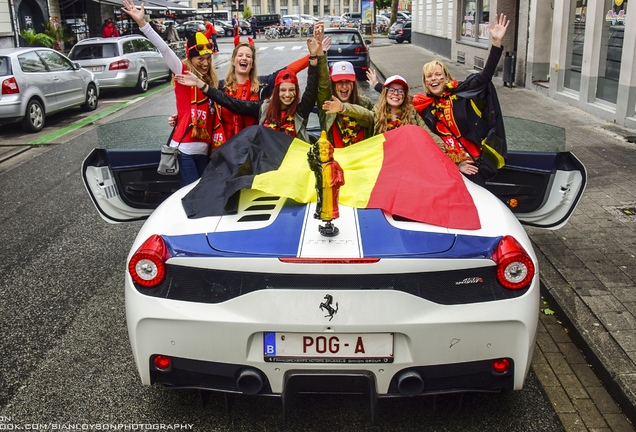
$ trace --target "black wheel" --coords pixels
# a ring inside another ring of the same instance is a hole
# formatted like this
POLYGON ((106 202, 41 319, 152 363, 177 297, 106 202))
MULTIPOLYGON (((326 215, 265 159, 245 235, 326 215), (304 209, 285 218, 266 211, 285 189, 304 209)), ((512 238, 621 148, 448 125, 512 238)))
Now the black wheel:
POLYGON ((248 33, 248 31, 244 29, 242 31, 241 29, 241 34, 243 35, 247 35, 248 33))
POLYGON ((86 98, 85 103, 80 106, 85 111, 92 111, 96 109, 98 105, 98 101, 97 90, 94 84, 89 84, 86 94, 86 98))
POLYGON ((404 42, 404 40, 400 39, 396 39, 396 42, 400 44, 404 42))
POLYGON ((146 70, 142 68, 139 73, 138 79, 137 83, 136 88, 138 92, 143 93, 147 91, 148 89, 148 76, 146 70))
POLYGON ((43 128, 45 119, 45 114, 43 106, 40 101, 36 99, 31 99, 28 104, 26 111, 25 116, 21 122, 21 126, 25 131, 30 132, 38 132, 43 128))
POLYGON ((225 32, 225 36, 228 37, 234 36, 233 35, 233 30, 226 30, 225 32))

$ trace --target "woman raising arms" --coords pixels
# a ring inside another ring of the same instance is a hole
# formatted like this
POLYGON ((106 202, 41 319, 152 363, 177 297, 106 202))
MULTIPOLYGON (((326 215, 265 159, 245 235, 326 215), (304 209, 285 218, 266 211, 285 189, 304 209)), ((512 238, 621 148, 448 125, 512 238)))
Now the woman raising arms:
POLYGON ((200 89, 211 99, 231 112, 240 115, 256 117, 260 124, 299 138, 305 141, 309 140, 306 129, 307 120, 315 104, 317 91, 317 59, 319 55, 323 55, 321 43, 322 32, 318 31, 313 39, 307 39, 307 45, 310 52, 309 61, 309 70, 306 89, 301 99, 297 78, 295 72, 285 69, 277 73, 275 80, 271 98, 264 101, 259 100, 255 101, 236 99, 206 83, 191 73, 187 73, 174 78, 183 85, 193 85, 200 89))
POLYGON ((453 79, 446 65, 438 61, 428 62, 423 68, 423 82, 427 95, 417 94, 412 101, 431 131, 441 137, 444 142, 446 152, 468 178, 482 185, 496 173, 496 169, 503 165, 506 154, 505 134, 501 112, 492 79, 503 50, 502 41, 509 23, 504 14, 498 18, 495 14, 495 25, 490 27, 490 33, 493 41, 489 56, 483 70, 479 73, 471 75, 463 83, 453 79), (489 151, 486 160, 482 148, 494 149, 495 153, 489 151), (488 166, 483 165, 489 160, 488 166))
MULTIPOLYGON (((172 147, 178 146, 180 151, 179 158, 180 168, 178 176, 179 181, 182 186, 192 183, 200 177, 208 162, 210 152, 225 141, 219 117, 219 108, 214 104, 210 104, 209 99, 197 89, 174 81, 174 87, 178 115, 176 125, 171 142, 172 147)), ((214 86, 218 85, 218 78, 212 63, 212 46, 206 36, 199 32, 188 37, 186 48, 186 59, 182 62, 163 40, 151 27, 145 20, 144 4, 137 10, 132 0, 124 0, 122 10, 136 21, 140 29, 149 40, 161 53, 166 63, 174 74, 179 74, 190 71, 207 84, 214 86)))

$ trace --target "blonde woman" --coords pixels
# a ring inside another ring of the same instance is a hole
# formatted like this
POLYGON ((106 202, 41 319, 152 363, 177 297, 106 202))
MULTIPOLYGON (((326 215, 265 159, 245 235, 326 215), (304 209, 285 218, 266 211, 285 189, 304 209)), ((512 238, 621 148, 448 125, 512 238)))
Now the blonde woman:
MULTIPOLYGON (((200 177, 208 162, 210 152, 222 144, 225 140, 219 116, 219 107, 215 104, 211 104, 208 97, 195 87, 185 86, 173 80, 177 109, 177 118, 176 125, 171 142, 172 147, 178 146, 180 151, 179 158, 180 168, 178 176, 179 181, 182 186, 192 183, 200 177)), ((173 74, 181 74, 190 71, 207 84, 215 87, 219 84, 215 69, 212 64, 212 46, 205 34, 198 32, 188 37, 186 47, 186 59, 182 62, 159 35, 152 28, 145 20, 145 14, 143 2, 138 10, 131 0, 123 0, 123 11, 136 21, 140 29, 153 45, 158 48, 173 74)))

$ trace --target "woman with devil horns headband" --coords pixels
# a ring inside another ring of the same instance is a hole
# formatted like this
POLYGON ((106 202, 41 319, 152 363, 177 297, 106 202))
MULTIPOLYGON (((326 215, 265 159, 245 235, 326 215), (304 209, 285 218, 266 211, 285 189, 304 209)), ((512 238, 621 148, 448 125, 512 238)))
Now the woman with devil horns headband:
MULTIPOLYGON (((309 56, 304 57, 269 75, 263 76, 258 76, 256 62, 256 51, 253 39, 247 38, 248 42, 240 42, 240 37, 237 36, 234 41, 235 45, 230 62, 230 66, 224 80, 220 81, 218 88, 224 91, 227 95, 237 99, 249 101, 263 101, 271 96, 278 73, 285 69, 297 74, 309 65, 309 56)), ((244 115, 233 112, 225 108, 221 108, 222 112, 221 116, 226 140, 230 138, 244 128, 258 124, 258 116, 244 115)), ((323 43, 323 50, 327 52, 330 39, 326 37, 323 43)), ((323 25, 321 21, 315 25, 316 31, 323 31, 323 25)), ((170 125, 174 126, 174 115, 170 119, 170 125)))
MULTIPOLYGON (((187 86, 173 80, 178 116, 171 142, 171 146, 179 146, 180 153, 178 157, 180 166, 178 177, 180 184, 184 186, 197 180, 201 175, 209 160, 209 153, 225 141, 219 114, 221 109, 215 104, 211 104, 207 96, 195 87, 187 86)), ((140 29, 153 44, 158 48, 173 74, 180 74, 189 71, 207 84, 214 87, 218 86, 218 78, 211 61, 212 51, 212 45, 205 34, 198 32, 189 36, 187 40, 186 51, 187 58, 182 62, 157 33, 150 26, 144 19, 144 5, 137 9, 132 0, 124 0, 122 10, 136 21, 140 29)))
POLYGON ((299 92, 298 80, 295 73, 290 70, 283 70, 277 73, 271 98, 264 101, 258 101, 242 100, 231 97, 224 92, 204 82, 195 75, 189 72, 175 76, 175 80, 184 85, 193 85, 200 89, 213 100, 231 112, 242 115, 246 115, 258 118, 260 124, 301 139, 308 142, 309 138, 306 130, 307 120, 315 104, 317 92, 317 72, 318 56, 323 54, 320 36, 315 34, 315 38, 307 40, 307 45, 310 52, 309 61, 309 70, 306 90, 301 99, 299 92))

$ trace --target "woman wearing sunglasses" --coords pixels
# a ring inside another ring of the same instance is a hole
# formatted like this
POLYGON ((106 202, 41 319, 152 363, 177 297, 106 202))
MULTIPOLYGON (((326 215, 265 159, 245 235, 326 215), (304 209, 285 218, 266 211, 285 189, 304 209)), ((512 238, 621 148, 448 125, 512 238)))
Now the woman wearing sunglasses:
POLYGON ((360 125, 364 128, 373 123, 374 135, 381 134, 404 125, 416 125, 426 128, 424 121, 415 110, 408 94, 409 87, 405 79, 397 74, 388 78, 384 84, 379 100, 372 110, 368 110, 359 105, 341 102, 337 97, 333 96, 331 101, 325 101, 322 108, 329 114, 337 113, 357 119, 360 125))
MULTIPOLYGON (((170 146, 178 146, 180 151, 179 158, 180 169, 178 176, 180 184, 184 186, 197 180, 201 175, 209 160, 209 153, 225 141, 219 115, 219 107, 215 104, 211 104, 208 98, 198 88, 180 84, 173 80, 178 115, 170 146)), ((186 59, 182 62, 159 35, 155 32, 145 20, 144 4, 137 10, 132 0, 124 0, 122 10, 136 21, 140 29, 149 40, 161 53, 166 63, 174 74, 181 74, 189 71, 208 85, 216 87, 218 83, 218 78, 212 63, 213 46, 205 34, 198 32, 188 37, 186 48, 186 59)))
POLYGON ((306 129, 307 121, 316 100, 317 90, 317 59, 319 55, 324 55, 321 44, 320 35, 306 41, 310 53, 308 77, 305 92, 301 99, 296 73, 291 70, 283 70, 278 72, 275 80, 271 98, 264 101, 254 101, 237 99, 230 96, 215 87, 204 82, 195 75, 189 72, 175 76, 175 80, 181 84, 195 86, 217 103, 233 113, 258 118, 260 124, 309 142, 309 138, 306 129))

